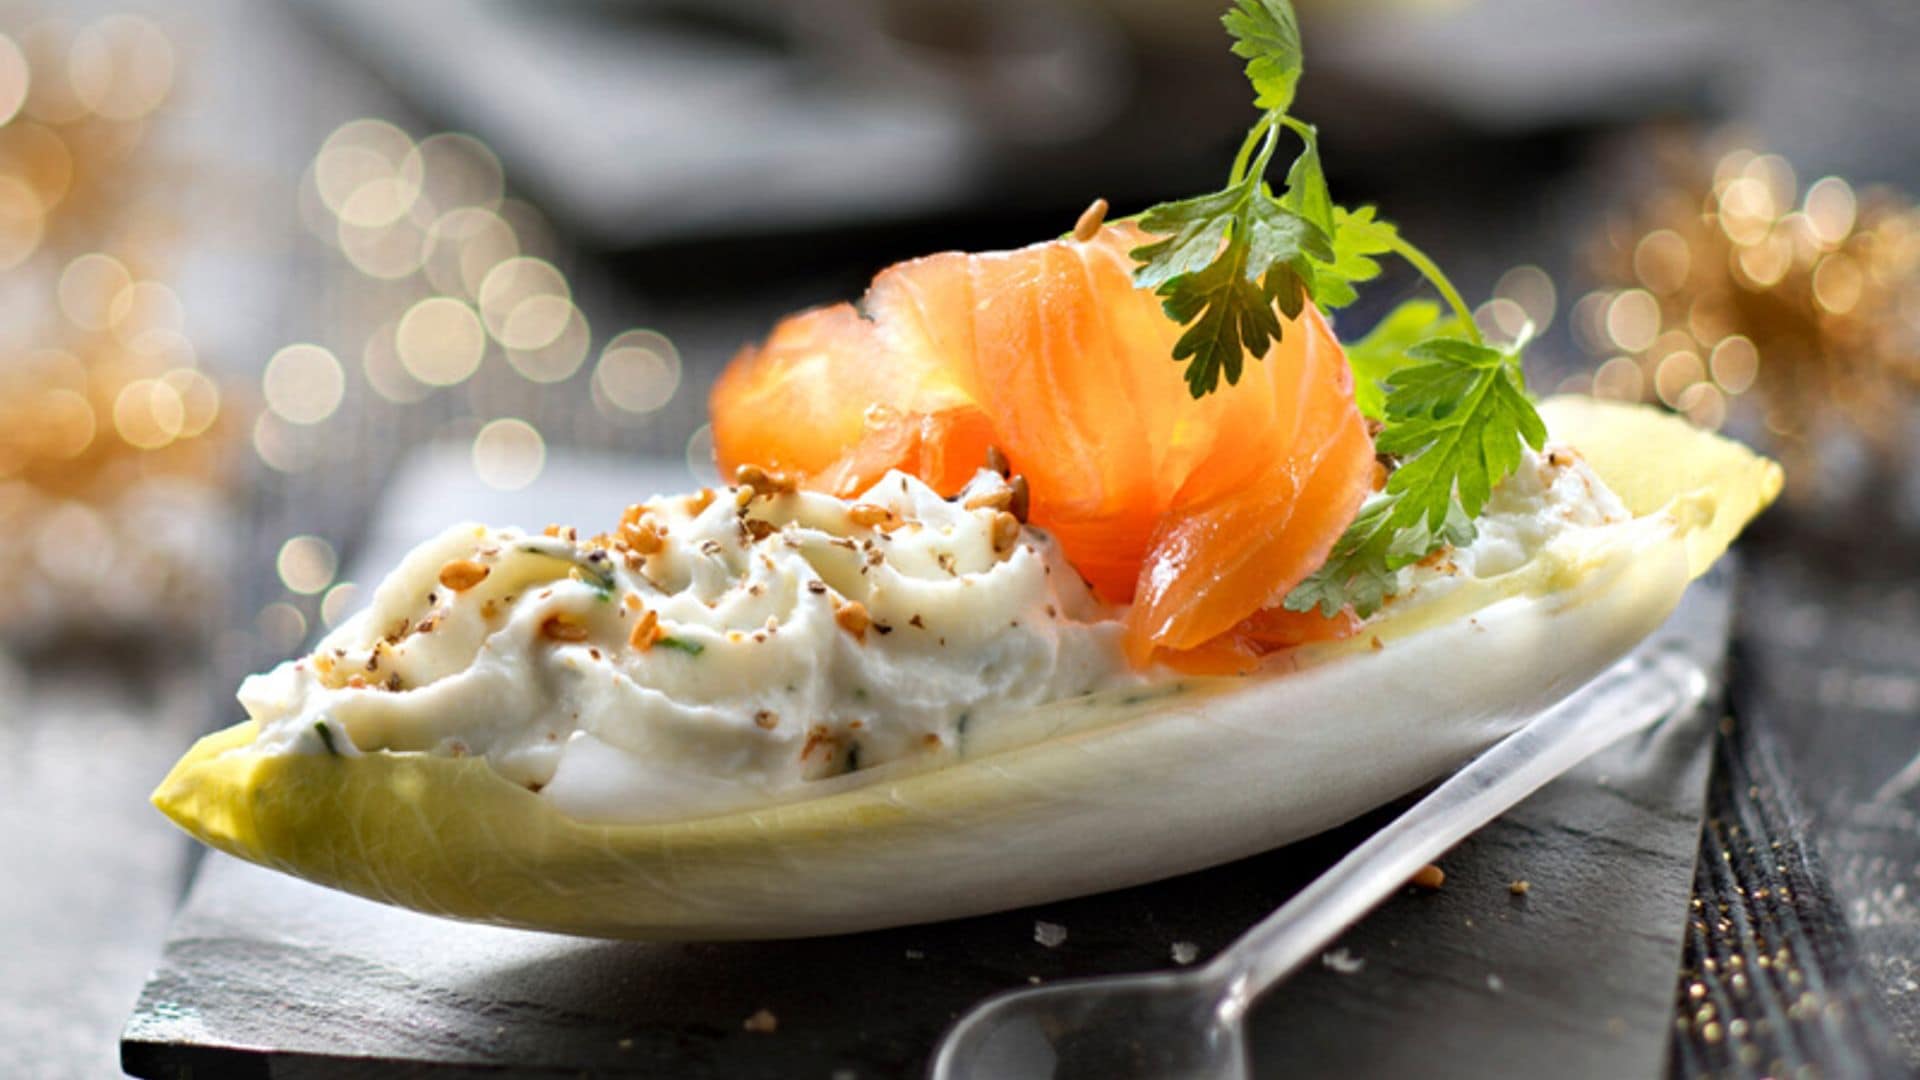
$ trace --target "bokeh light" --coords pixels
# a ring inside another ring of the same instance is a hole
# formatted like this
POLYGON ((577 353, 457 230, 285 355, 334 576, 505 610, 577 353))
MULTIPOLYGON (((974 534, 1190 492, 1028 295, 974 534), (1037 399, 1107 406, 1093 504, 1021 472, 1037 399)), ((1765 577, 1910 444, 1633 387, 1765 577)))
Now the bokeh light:
POLYGON ((529 424, 516 418, 502 418, 486 423, 474 438, 471 451, 472 462, 476 474, 487 486, 504 491, 519 490, 532 484, 543 470, 545 461, 545 443, 539 432, 529 424))
POLYGON ((583 314, 564 298, 548 295, 531 298, 516 309, 516 315, 509 318, 509 337, 514 317, 532 306, 542 307, 541 319, 563 311, 565 316, 553 338, 535 347, 506 347, 505 352, 511 366, 528 380, 540 383, 554 383, 569 378, 579 369, 591 349, 591 332, 583 314))
POLYGON ((62 273, 57 288, 58 301, 63 315, 76 326, 85 330, 95 331, 107 329, 112 302, 133 283, 131 275, 119 260, 109 255, 96 252, 82 255, 72 260, 62 273))
POLYGON ((357 610, 362 593, 361 587, 352 582, 341 582, 328 589, 322 599, 319 610, 322 623, 330 629, 357 610))
POLYGON ((314 344, 295 344, 283 348, 271 358, 263 374, 262 391, 268 408, 283 419, 296 424, 309 425, 321 423, 332 416, 341 403, 345 387, 344 373, 338 360, 327 350, 314 344))
POLYGON ((280 548, 275 563, 277 573, 282 583, 289 591, 303 595, 313 595, 321 592, 332 582, 337 569, 337 556, 332 546, 322 538, 312 535, 298 535, 286 540, 280 548))
POLYGON ((702 424, 689 438, 685 453, 685 459, 696 485, 712 486, 721 482, 718 466, 716 462, 714 440, 711 424, 702 424))
POLYGON ((362 351, 362 371, 369 385, 381 398, 396 404, 409 404, 423 400, 432 394, 434 388, 421 382, 408 373, 401 361, 395 342, 397 321, 380 328, 370 335, 362 351))
POLYGON ((481 363, 486 347, 485 334, 474 311, 459 299, 437 296, 418 301, 401 317, 394 334, 394 348, 405 371, 419 382, 433 386, 456 385, 473 375, 481 363))
POLYGON ((1613 298, 1608 307, 1605 322, 1607 337, 1613 348, 1630 352, 1637 352, 1650 346, 1661 330, 1661 313, 1658 301, 1649 292, 1639 289, 1631 289, 1622 292, 1613 298))
POLYGON ((13 119, 27 100, 30 76, 27 59, 16 43, 8 36, 0 33, 0 125, 4 125, 13 119))
POLYGON ((288 653, 299 647, 307 633, 307 619, 298 607, 285 601, 275 601, 262 608, 255 618, 255 627, 263 647, 272 653, 288 653))
POLYGON ((488 272, 478 289, 477 302, 482 320, 489 334, 504 345, 513 346, 507 335, 507 322, 522 306, 530 301, 552 298, 570 301, 570 289, 563 275, 551 264, 542 259, 526 256, 518 256, 501 262, 488 272))
POLYGON ((1525 322, 1530 322, 1536 334, 1543 333, 1552 325, 1557 312, 1558 293, 1551 276, 1538 266, 1522 265, 1510 269, 1503 274, 1494 287, 1494 297, 1516 305, 1525 322))
POLYGON ((678 351, 666 336, 653 330, 628 330, 614 338, 603 350, 594 370, 592 388, 596 405, 617 420, 621 415, 643 415, 656 411, 670 401, 678 390, 681 378, 681 363, 678 351))
POLYGON ((75 97, 90 110, 108 119, 124 121, 140 119, 157 108, 170 92, 174 77, 174 51, 167 37, 149 21, 134 15, 110 15, 82 29, 74 38, 69 55, 68 72, 75 97))
POLYGON ((39 247, 44 234, 44 209, 36 192, 17 176, 0 173, 0 271, 10 270, 26 261, 39 247))

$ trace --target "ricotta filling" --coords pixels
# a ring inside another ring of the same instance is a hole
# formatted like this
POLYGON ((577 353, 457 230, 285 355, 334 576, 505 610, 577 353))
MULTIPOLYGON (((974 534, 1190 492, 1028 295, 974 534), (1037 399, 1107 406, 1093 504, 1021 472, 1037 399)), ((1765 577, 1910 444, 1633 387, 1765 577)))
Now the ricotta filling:
MULTIPOLYGON (((416 548, 375 591, 370 606, 329 633, 311 654, 245 680, 238 697, 261 731, 250 752, 355 754, 390 751, 476 757, 578 820, 626 824, 684 820, 821 793, 852 772, 930 768, 958 759, 973 725, 1000 749, 1024 729, 1000 723, 1052 703, 1144 687, 1177 691, 1173 672, 1132 670, 1121 649, 1124 610, 1101 604, 1046 533, 1022 523, 1024 493, 998 473, 984 469, 952 500, 898 471, 849 500, 799 489, 757 472, 735 487, 654 499, 630 508, 614 533, 586 538, 554 526, 541 533, 460 524, 416 548)), ((1392 611, 1441 602, 1463 582, 1513 571, 1568 534, 1631 521, 1631 514, 1572 450, 1533 452, 1491 495, 1471 542, 1405 569, 1392 611)))

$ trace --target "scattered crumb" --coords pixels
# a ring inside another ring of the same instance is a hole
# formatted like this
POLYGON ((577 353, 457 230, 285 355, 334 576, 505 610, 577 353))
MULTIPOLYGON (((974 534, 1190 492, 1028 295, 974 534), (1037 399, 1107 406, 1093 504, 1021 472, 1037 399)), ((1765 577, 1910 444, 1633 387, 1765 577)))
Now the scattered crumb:
POLYGON ((763 1008, 748 1017, 743 1023, 744 1030, 759 1033, 770 1034, 776 1031, 778 1026, 777 1017, 769 1010, 763 1008))
POLYGON ((1489 974, 1486 978, 1486 984, 1489 990, 1496 993, 1504 991, 1504 980, 1496 974, 1489 974))
POLYGON ((1043 982, 1041 976, 1037 975, 1029 975, 1026 980, 1032 985, 1039 985, 1043 982))
POLYGON ((924 959, 925 954, 922 950, 914 949, 907 949, 905 952, 905 957, 910 960, 917 960, 924 959))
POLYGON ((1178 941, 1171 944, 1171 957, 1175 964, 1184 966, 1192 964, 1198 959, 1199 949, 1197 945, 1191 942, 1178 941))
POLYGON ((854 1070, 849 1068, 835 1069, 831 1075, 830 1080, 857 1080, 858 1073, 854 1070))
POLYGON ((1423 889, 1434 890, 1441 888, 1445 880, 1445 875, 1443 870, 1435 864, 1428 864, 1415 873, 1410 880, 1409 884, 1423 889))
POLYGON ((629 1037, 618 1040, 617 1045, 619 1049, 624 1050, 631 1049, 634 1045, 634 1039, 629 1037))
POLYGON ((1516 879, 1509 884, 1509 892, 1516 897, 1527 895, 1530 891, 1531 887, 1531 883, 1524 879, 1516 879))
POLYGON ((1355 956, 1347 949, 1342 947, 1323 954, 1320 959, 1324 966, 1340 974, 1347 975, 1358 974, 1365 966, 1365 960, 1355 956))
POLYGON ((1043 921, 1036 921, 1034 928, 1034 940, 1045 948, 1056 948, 1065 942, 1068 935, 1067 928, 1059 924, 1043 921))

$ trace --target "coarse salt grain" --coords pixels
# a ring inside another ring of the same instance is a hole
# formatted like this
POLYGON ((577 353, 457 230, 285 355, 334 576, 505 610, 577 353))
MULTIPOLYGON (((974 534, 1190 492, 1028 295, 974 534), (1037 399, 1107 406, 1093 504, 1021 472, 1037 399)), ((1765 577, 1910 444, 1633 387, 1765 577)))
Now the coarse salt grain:
POLYGON ((1036 921, 1034 928, 1034 940, 1045 948, 1055 948, 1064 943, 1068 935, 1067 929, 1062 925, 1045 921, 1036 921))

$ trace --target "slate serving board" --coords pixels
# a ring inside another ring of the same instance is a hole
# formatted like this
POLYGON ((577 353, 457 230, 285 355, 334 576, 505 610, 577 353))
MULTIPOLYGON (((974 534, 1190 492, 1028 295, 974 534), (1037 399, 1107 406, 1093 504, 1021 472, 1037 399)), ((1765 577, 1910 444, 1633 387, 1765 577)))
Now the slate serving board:
MULTIPOLYGON (((774 943, 652 944, 598 942, 461 924, 377 905, 216 855, 207 856, 122 1039, 123 1067, 140 1077, 575 1075, 864 1078, 920 1075, 940 1034, 965 1009, 994 992, 1033 981, 1170 966, 1176 945, 1204 960, 1310 880, 1399 808, 1389 807, 1317 838, 1224 867, 1124 891, 985 917, 836 938, 774 943), (1065 928, 1065 941, 1042 945, 1037 923, 1065 928), (776 1021, 770 1032, 748 1021, 763 1010, 776 1021)), ((1261 1076, 1387 1075, 1616 1077, 1658 1075, 1666 1060, 1674 983, 1700 828, 1711 712, 1616 745, 1473 837, 1443 860, 1448 883, 1435 894, 1406 890, 1347 935, 1332 958, 1300 974, 1256 1007, 1249 1032, 1261 1076)), ((464 456, 437 450, 405 468, 358 562, 371 571, 391 565, 400 549, 460 517, 528 523, 606 521, 637 494, 684 485, 684 474, 572 459, 550 461, 537 493, 492 493, 472 481, 464 456)), ((1725 634, 1718 623, 1682 632, 1725 634)))

